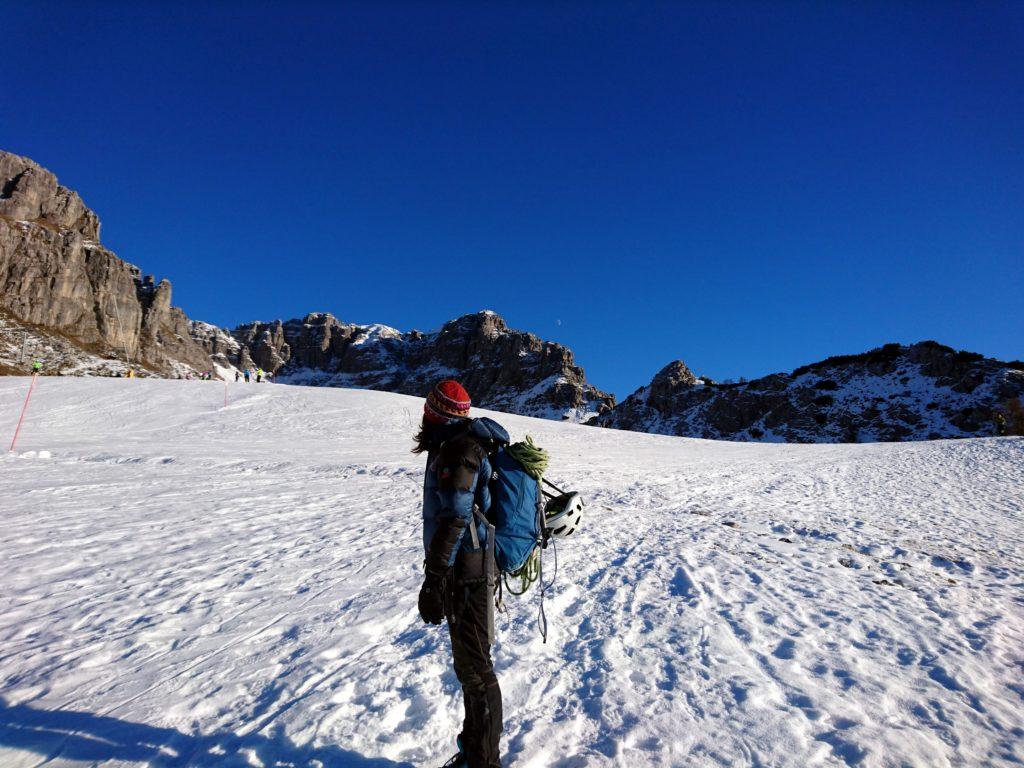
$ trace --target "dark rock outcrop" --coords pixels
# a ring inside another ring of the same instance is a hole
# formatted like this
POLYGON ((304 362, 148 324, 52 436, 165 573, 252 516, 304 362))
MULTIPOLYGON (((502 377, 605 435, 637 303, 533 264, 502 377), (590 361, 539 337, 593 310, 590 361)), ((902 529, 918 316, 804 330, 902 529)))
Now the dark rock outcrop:
POLYGON ((503 319, 492 312, 479 312, 448 322, 436 333, 413 331, 403 333, 384 325, 360 326, 341 322, 328 313, 316 313, 287 322, 251 323, 237 327, 232 335, 241 344, 236 359, 244 363, 245 359, 276 375, 278 381, 320 385, 361 387, 423 396, 440 377, 458 377, 472 394, 478 406, 515 413, 581 421, 612 408, 615 398, 587 384, 583 369, 575 364, 571 351, 560 344, 544 341, 529 333, 509 329, 503 319))
POLYGON ((1010 401, 1024 396, 1024 365, 997 361, 928 341, 908 346, 890 344, 863 354, 838 356, 796 369, 790 374, 775 374, 741 384, 720 384, 696 378, 681 362, 672 363, 645 386, 597 420, 598 425, 622 429, 718 439, 800 442, 839 442, 911 440, 992 435, 994 415, 1010 401))

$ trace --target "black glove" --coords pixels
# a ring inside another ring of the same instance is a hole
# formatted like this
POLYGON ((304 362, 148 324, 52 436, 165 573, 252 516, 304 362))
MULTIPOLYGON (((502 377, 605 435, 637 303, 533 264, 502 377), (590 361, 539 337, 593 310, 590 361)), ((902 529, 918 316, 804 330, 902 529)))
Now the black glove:
POLYGON ((466 521, 455 517, 446 517, 441 520, 428 548, 425 561, 426 574, 419 595, 419 612, 424 621, 429 624, 439 625, 445 617, 445 595, 448 581, 451 577, 452 569, 449 564, 453 552, 461 534, 467 526, 466 521))
POLYGON ((420 615, 424 622, 433 625, 439 625, 445 617, 445 599, 446 583, 450 576, 451 568, 442 575, 428 572, 420 589, 418 605, 420 615))

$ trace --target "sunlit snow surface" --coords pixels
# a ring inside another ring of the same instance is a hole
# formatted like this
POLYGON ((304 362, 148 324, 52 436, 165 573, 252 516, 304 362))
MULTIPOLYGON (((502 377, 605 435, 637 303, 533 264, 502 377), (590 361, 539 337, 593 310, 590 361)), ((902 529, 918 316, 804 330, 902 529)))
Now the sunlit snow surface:
MULTIPOLYGON (((0 591, 0 765, 307 766, 439 766, 450 754, 462 711, 459 689, 449 665, 446 632, 420 624, 415 607, 421 562, 419 508, 423 460, 409 453, 421 401, 379 392, 236 384, 209 382, 41 379, 16 453, 0 459, 2 513, 0 591)), ((1024 760, 1024 574, 1022 536, 1024 441, 1016 439, 840 446, 730 444, 654 436, 497 415, 518 439, 528 432, 554 453, 550 477, 584 493, 589 502, 585 528, 560 548, 557 580, 549 595, 550 638, 542 645, 535 628, 536 596, 510 600, 495 652, 506 704, 506 767, 612 766, 1014 765, 1024 760)), ((0 437, 9 442, 29 379, 0 379, 0 437)))

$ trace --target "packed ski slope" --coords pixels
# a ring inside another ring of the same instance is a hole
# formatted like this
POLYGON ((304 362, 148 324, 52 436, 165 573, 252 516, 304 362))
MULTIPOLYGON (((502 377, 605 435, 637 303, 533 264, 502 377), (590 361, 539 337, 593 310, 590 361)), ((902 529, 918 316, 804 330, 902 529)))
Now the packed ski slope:
MULTIPOLYGON (((408 452, 422 402, 395 394, 271 385, 228 385, 204 382, 42 378, 16 452, 0 459, 0 585, 0 766, 437 766, 449 757, 461 714, 459 689, 448 662, 445 631, 420 624, 415 605, 420 576, 419 508, 422 460, 408 452)), ((550 477, 587 495, 587 526, 558 550, 559 570, 546 607, 552 630, 546 646, 535 631, 536 595, 509 602, 495 651, 506 702, 506 767, 541 768, 596 766, 879 766, 1016 765, 1024 761, 1024 441, 1014 438, 907 444, 802 446, 721 443, 637 434, 495 414, 517 438, 529 432, 554 454, 550 477)), ((9 441, 29 379, 0 379, 0 436, 9 441)))

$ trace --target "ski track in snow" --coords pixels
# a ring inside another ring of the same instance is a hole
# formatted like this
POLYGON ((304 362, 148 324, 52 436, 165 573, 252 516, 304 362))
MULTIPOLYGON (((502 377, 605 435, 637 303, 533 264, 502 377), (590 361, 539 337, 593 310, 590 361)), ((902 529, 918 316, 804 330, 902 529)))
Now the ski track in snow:
MULTIPOLYGON (((422 401, 385 393, 270 385, 229 385, 230 404, 223 408, 223 383, 42 378, 16 451, 0 459, 0 492, 4 513, 0 608, 0 766, 435 766, 447 759, 460 724, 461 695, 449 662, 447 633, 418 620, 422 460, 409 452, 422 401)), ((494 414, 519 439, 528 432, 553 453, 550 478, 583 493, 588 503, 584 529, 558 547, 558 575, 546 602, 551 635, 544 645, 536 632, 537 593, 507 598, 494 655, 506 707, 506 767, 541 768, 596 766, 887 766, 1020 765, 1024 760, 1024 576, 1022 537, 1024 440, 1014 438, 903 444, 801 446, 723 443, 636 434, 494 414)), ((0 379, 0 421, 13 430, 28 379, 0 379)))

